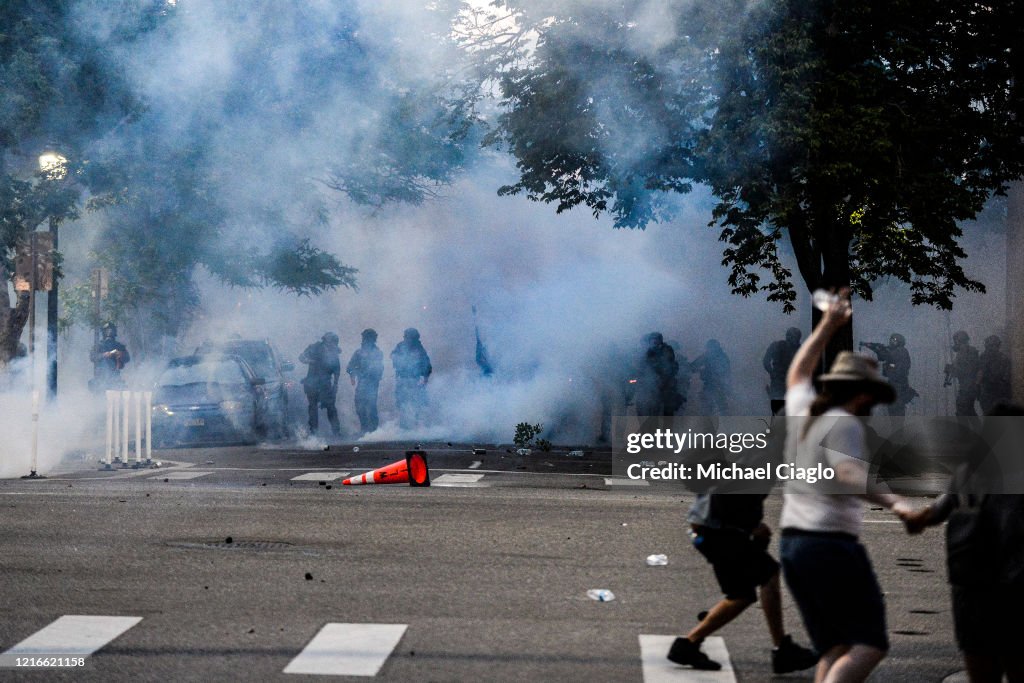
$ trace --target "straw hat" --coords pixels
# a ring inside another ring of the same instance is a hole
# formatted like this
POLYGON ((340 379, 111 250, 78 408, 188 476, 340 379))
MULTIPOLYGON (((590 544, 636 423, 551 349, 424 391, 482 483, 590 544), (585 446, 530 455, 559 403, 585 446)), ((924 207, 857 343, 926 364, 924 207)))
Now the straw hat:
POLYGON ((880 403, 892 403, 896 397, 895 391, 889 382, 881 375, 877 361, 869 356, 848 351, 841 351, 836 358, 829 372, 818 377, 819 383, 854 382, 866 384, 866 390, 874 394, 880 403))

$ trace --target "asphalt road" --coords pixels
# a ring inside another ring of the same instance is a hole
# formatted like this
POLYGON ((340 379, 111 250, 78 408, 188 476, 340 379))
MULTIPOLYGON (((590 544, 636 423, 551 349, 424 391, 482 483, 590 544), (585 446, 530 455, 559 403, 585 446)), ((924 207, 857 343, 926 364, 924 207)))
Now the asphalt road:
MULTIPOLYGON (((402 626, 392 649, 386 646, 377 679, 410 681, 607 681, 702 680, 679 668, 663 680, 642 666, 640 636, 684 633, 718 596, 711 570, 688 544, 683 521, 690 497, 648 487, 609 485, 607 454, 519 456, 491 446, 483 457, 464 447, 427 443, 434 486, 425 489, 403 486, 341 487, 338 472, 358 473, 396 459, 406 445, 372 447, 335 446, 325 452, 238 448, 159 452, 163 468, 101 472, 83 461, 81 471, 38 481, 0 480, 0 576, 0 651, 4 651, 68 615, 104 615, 142 618, 73 670, 20 671, 0 668, 0 680, 176 681, 195 680, 304 680, 304 675, 283 673, 327 624, 385 624, 402 626), (609 588, 617 599, 603 604, 586 597, 588 588, 609 588), (645 556, 666 553, 668 566, 647 567, 645 556)), ((952 636, 940 532, 909 539, 887 513, 868 511, 865 538, 886 593, 893 650, 873 681, 939 681, 961 668, 952 636)), ((738 681, 769 680, 769 642, 760 613, 753 608, 721 633, 738 681)), ((795 608, 786 598, 786 625, 806 644, 795 608)), ((777 521, 780 499, 772 496, 767 519, 777 521)), ((810 680, 810 674, 786 676, 787 680, 810 680)))

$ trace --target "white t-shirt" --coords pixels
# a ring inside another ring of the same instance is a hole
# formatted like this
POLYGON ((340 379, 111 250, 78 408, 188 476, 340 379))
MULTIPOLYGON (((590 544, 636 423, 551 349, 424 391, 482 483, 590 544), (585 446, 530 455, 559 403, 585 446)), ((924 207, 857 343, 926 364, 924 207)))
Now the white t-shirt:
MULTIPOLYGON (((867 468, 865 454, 866 447, 864 427, 847 411, 833 407, 815 420, 804 438, 800 438, 803 427, 802 421, 794 421, 789 427, 786 444, 786 460, 800 466, 809 466, 819 462, 834 469, 841 463, 852 463, 866 472, 867 468)), ((818 482, 812 485, 803 480, 787 480, 784 490, 784 501, 780 527, 814 531, 841 532, 859 536, 861 530, 864 505, 860 495, 821 493, 830 486, 829 482, 818 482)), ((810 381, 789 388, 785 396, 787 417, 807 417, 816 394, 810 381)))

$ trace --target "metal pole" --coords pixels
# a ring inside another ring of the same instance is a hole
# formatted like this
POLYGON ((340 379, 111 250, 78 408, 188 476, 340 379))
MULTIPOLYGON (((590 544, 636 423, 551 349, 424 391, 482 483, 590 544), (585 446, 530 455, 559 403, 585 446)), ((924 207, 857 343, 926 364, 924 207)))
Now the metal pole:
POLYGON ((112 417, 113 426, 112 435, 112 450, 115 462, 120 463, 120 393, 114 389, 107 392, 111 397, 112 417))
POLYGON ((145 423, 146 445, 146 459, 147 463, 152 463, 152 392, 148 391, 144 393, 145 403, 145 423))
POLYGON ((38 433, 39 411, 39 392, 36 390, 32 390, 32 427, 31 450, 31 457, 30 474, 20 477, 23 479, 39 479, 46 478, 37 474, 38 448, 38 433))
POLYGON ((51 216, 49 223, 49 231, 52 237, 52 246, 53 250, 50 255, 51 263, 51 287, 48 293, 47 308, 47 398, 50 402, 57 397, 57 368, 58 298, 58 280, 56 267, 53 263, 58 247, 59 220, 51 216))

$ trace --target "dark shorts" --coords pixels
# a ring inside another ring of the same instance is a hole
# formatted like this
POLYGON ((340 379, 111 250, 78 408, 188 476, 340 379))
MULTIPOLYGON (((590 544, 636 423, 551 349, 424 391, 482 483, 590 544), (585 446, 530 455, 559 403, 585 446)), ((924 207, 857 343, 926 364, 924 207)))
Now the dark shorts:
POLYGON ((952 586, 952 603, 955 635, 960 649, 968 653, 1000 655, 1005 652, 1019 651, 1024 639, 1024 588, 992 587, 970 587, 952 586))
POLYGON ((788 529, 783 531, 781 541, 781 557, 784 576, 789 590, 797 604, 807 631, 816 650, 821 654, 836 646, 867 645, 883 650, 889 649, 884 601, 877 579, 865 549, 852 535, 811 534, 788 529))
POLYGON ((756 588, 765 584, 779 572, 779 565, 767 552, 764 544, 754 540, 748 535, 738 531, 726 531, 714 529, 702 528, 692 537, 694 545, 712 566, 716 578, 726 598, 753 602, 757 599, 756 588))

